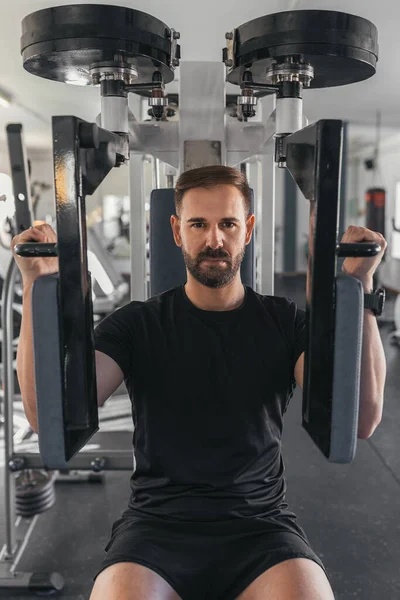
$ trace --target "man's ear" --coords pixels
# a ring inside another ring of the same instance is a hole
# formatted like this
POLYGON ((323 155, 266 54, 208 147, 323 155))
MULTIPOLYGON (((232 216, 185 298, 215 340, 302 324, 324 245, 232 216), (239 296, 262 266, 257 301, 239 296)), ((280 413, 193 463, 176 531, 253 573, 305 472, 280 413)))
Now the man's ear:
POLYGON ((254 229, 255 221, 255 215, 253 214, 248 217, 248 218, 246 222, 246 237, 245 244, 247 245, 251 242, 252 234, 254 229))
POLYGON ((171 215, 170 220, 171 225, 175 242, 178 247, 181 247, 182 245, 180 230, 180 222, 179 218, 175 215, 171 215))

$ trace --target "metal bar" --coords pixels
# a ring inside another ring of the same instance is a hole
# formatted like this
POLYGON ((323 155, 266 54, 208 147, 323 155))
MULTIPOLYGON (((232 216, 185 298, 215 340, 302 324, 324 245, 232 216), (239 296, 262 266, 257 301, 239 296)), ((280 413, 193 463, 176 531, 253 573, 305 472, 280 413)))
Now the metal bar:
POLYGON ((262 278, 262 250, 261 246, 262 238, 261 226, 262 204, 262 199, 260 179, 260 161, 259 157, 252 157, 247 164, 247 176, 249 184, 253 191, 254 199, 254 212, 256 218, 254 236, 255 234, 255 245, 254 250, 256 257, 256 280, 255 291, 261 294, 262 278))
MULTIPOLYGON (((81 121, 75 117, 60 116, 52 118, 55 190, 58 243, 61 323, 64 368, 64 420, 68 438, 68 454, 72 454, 81 448, 82 434, 87 434, 89 427, 93 432, 98 428, 96 378, 93 344, 93 319, 90 277, 88 271, 87 252, 86 217, 82 167, 87 168, 81 157, 79 129, 81 121)), ((89 160, 88 169, 92 166, 89 160)))
POLYGON ((342 158, 342 163, 340 185, 339 223, 338 234, 339 240, 341 239, 345 231, 346 204, 347 186, 347 165, 348 143, 348 123, 343 121, 343 127, 342 158))
POLYGON ((381 246, 377 243, 372 243, 362 242, 360 243, 338 243, 336 246, 336 252, 339 257, 371 257, 376 255, 382 250, 381 246))
POLYGON ((11 173, 15 203, 15 216, 16 234, 21 233, 33 225, 33 215, 30 188, 29 179, 29 172, 28 165, 22 133, 22 124, 10 124, 6 127, 11 173))
POLYGON ((182 173, 185 169, 185 142, 193 142, 191 146, 192 150, 196 148, 196 142, 199 148, 199 161, 196 165, 196 156, 194 151, 190 163, 190 169, 208 164, 226 164, 225 121, 225 68, 222 62, 184 62, 180 62, 179 93, 180 104, 179 109, 179 144, 180 148, 179 159, 179 169, 182 173))
POLYGON ((153 189, 160 189, 161 187, 160 166, 160 160, 156 157, 152 157, 153 169, 153 189))
MULTIPOLYGON (((347 151, 348 123, 343 121, 342 159, 341 178, 340 180, 339 205, 338 238, 341 240, 345 230, 347 198, 346 199, 347 193, 347 151)), ((338 271, 341 271, 344 260, 338 253, 337 266, 338 271)))
POLYGON ((283 273, 294 273, 296 269, 297 241, 296 231, 297 219, 297 186, 290 173, 286 168, 284 174, 284 227, 283 242, 284 246, 283 257, 283 273))
POLYGON ((287 166, 306 199, 310 202, 309 249, 307 284, 307 313, 308 335, 305 359, 302 414, 303 418, 302 425, 327 458, 330 453, 332 397, 333 391, 333 362, 335 326, 335 290, 337 233, 339 210, 339 198, 342 134, 342 121, 322 120, 287 137, 286 156, 287 166))
POLYGON ((3 284, 2 301, 3 347, 2 358, 3 356, 4 400, 5 436, 5 455, 4 478, 5 510, 6 532, 6 543, 5 548, 6 556, 10 557, 14 555, 16 548, 15 513, 15 489, 13 479, 13 474, 9 471, 8 466, 10 458, 13 454, 13 412, 14 390, 13 353, 12 343, 13 335, 13 300, 15 281, 18 270, 16 262, 11 259, 3 284))
POLYGON ((143 167, 144 169, 143 155, 131 154, 129 164, 130 213, 130 233, 131 281, 131 300, 145 301, 148 297, 146 275, 146 221, 144 195, 144 186, 143 167))
POLYGON ((11 566, 9 571, 13 574, 15 574, 16 569, 24 551, 29 543, 29 540, 37 522, 39 515, 35 515, 30 519, 26 519, 18 515, 17 521, 15 523, 15 527, 17 535, 17 550, 11 566))
MULTIPOLYGON (((105 461, 104 470, 128 470, 132 471, 133 467, 133 457, 132 452, 115 450, 106 450, 97 452, 89 451, 82 451, 73 457, 68 463, 68 470, 84 470, 93 471, 91 463, 96 459, 104 457, 105 461)), ((32 453, 30 452, 25 454, 21 453, 13 453, 12 460, 20 458, 24 460, 24 468, 29 469, 43 469, 44 465, 40 453, 32 453)))
POLYGON ((53 243, 42 243, 28 242, 26 243, 20 243, 15 246, 14 250, 17 255, 30 258, 31 257, 54 257, 58 256, 58 251, 57 244, 53 243))
POLYGON ((274 295, 275 257, 275 181, 276 169, 274 157, 270 155, 262 155, 261 160, 262 170, 261 174, 262 180, 262 191, 261 226, 257 233, 258 237, 261 232, 261 293, 265 295, 274 295))

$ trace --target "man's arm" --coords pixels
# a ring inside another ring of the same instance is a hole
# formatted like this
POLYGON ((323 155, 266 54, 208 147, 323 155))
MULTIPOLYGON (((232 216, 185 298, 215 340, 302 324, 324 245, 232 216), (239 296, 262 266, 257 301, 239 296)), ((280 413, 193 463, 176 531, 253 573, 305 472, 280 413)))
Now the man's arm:
MULTIPOLYGON (((386 374, 386 363, 382 344, 375 316, 366 308, 364 315, 362 354, 360 385, 359 418, 358 427, 358 439, 367 439, 372 436, 376 428, 381 421, 383 409, 383 393, 386 374)), ((304 364, 304 351, 300 356, 295 366, 294 375, 298 386, 303 390, 304 364)))
MULTIPOLYGON (((22 275, 23 289, 22 320, 17 353, 17 373, 25 414, 32 429, 38 433, 36 388, 35 382, 32 328, 32 307, 31 303, 32 287, 37 277, 44 275, 58 272, 58 259, 52 258, 24 258, 14 255, 22 275)), ((113 359, 102 352, 96 351, 96 372, 98 405, 102 406, 123 381, 124 377, 121 369, 113 359)), ((16 244, 29 241, 44 242, 57 242, 56 232, 47 224, 32 228, 14 237, 12 243, 13 251, 16 244)), ((45 335, 42 343, 46 343, 45 335)))
MULTIPOLYGON (((38 432, 36 391, 34 369, 34 358, 32 332, 31 299, 32 284, 24 284, 22 319, 17 355, 17 373, 25 414, 31 427, 36 433, 38 432)), ((99 406, 102 406, 105 402, 123 382, 124 378, 122 371, 118 365, 112 358, 101 352, 95 351, 96 365, 97 401, 99 406)), ((46 343, 45 337, 42 343, 46 343)))
MULTIPOLYGON (((386 376, 386 361, 376 317, 369 309, 364 309, 362 354, 360 388, 359 425, 359 438, 366 439, 372 435, 382 418, 384 398, 384 388, 386 376)), ((371 293, 373 285, 365 283, 364 288, 365 293, 371 293)))
MULTIPOLYGON (((362 356, 361 363, 360 388, 358 434, 358 439, 367 439, 371 437, 382 418, 384 398, 384 388, 386 376, 386 363, 384 351, 376 318, 370 309, 364 309, 363 326, 362 356)), ((304 353, 302 353, 295 366, 294 375, 298 385, 303 389, 304 359, 304 353)), ((372 289, 372 282, 368 279, 363 281, 364 293, 370 293, 372 289)))
POLYGON ((122 371, 118 364, 109 356, 97 350, 95 351, 96 365, 97 400, 98 406, 102 406, 106 401, 116 390, 120 386, 124 380, 124 376, 122 371))
MULTIPOLYGON (((386 376, 386 360, 376 318, 369 309, 365 309, 363 323, 362 357, 361 361, 358 439, 367 439, 371 437, 382 418, 384 397, 384 388, 386 376)), ((387 246, 386 240, 381 234, 362 227, 350 226, 343 235, 341 241, 346 243, 377 242, 381 247, 379 254, 373 257, 346 258, 342 266, 342 271, 360 280, 365 293, 371 293, 373 286, 373 276, 381 261, 387 246)), ((296 363, 294 373, 297 384, 303 389, 304 353, 302 353, 296 363)), ((313 230, 314 222, 311 213, 310 222, 310 239, 313 239, 313 230)), ((309 298, 309 288, 307 287, 307 298, 309 298)), ((307 278, 307 286, 309 285, 309 278, 307 278)))

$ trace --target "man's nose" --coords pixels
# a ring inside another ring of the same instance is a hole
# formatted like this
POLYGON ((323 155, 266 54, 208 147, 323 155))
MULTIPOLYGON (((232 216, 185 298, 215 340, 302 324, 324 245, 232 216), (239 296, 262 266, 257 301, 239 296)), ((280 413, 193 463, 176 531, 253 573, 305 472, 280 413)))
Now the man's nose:
POLYGON ((214 227, 216 228, 210 228, 208 232, 207 239, 207 244, 210 248, 214 249, 221 248, 223 245, 223 233, 219 227, 214 227))

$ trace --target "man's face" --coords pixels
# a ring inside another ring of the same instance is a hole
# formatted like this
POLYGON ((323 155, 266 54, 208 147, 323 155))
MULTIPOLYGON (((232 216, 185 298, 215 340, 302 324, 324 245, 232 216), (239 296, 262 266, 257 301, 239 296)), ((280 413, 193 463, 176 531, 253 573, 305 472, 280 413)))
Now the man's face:
POLYGON ((174 215, 171 220, 175 241, 182 249, 186 266, 189 272, 199 283, 212 288, 220 288, 226 286, 233 280, 238 271, 244 256, 246 246, 250 241, 254 224, 254 214, 246 219, 244 199, 239 191, 233 185, 220 185, 211 189, 195 188, 185 192, 179 221, 174 215))

